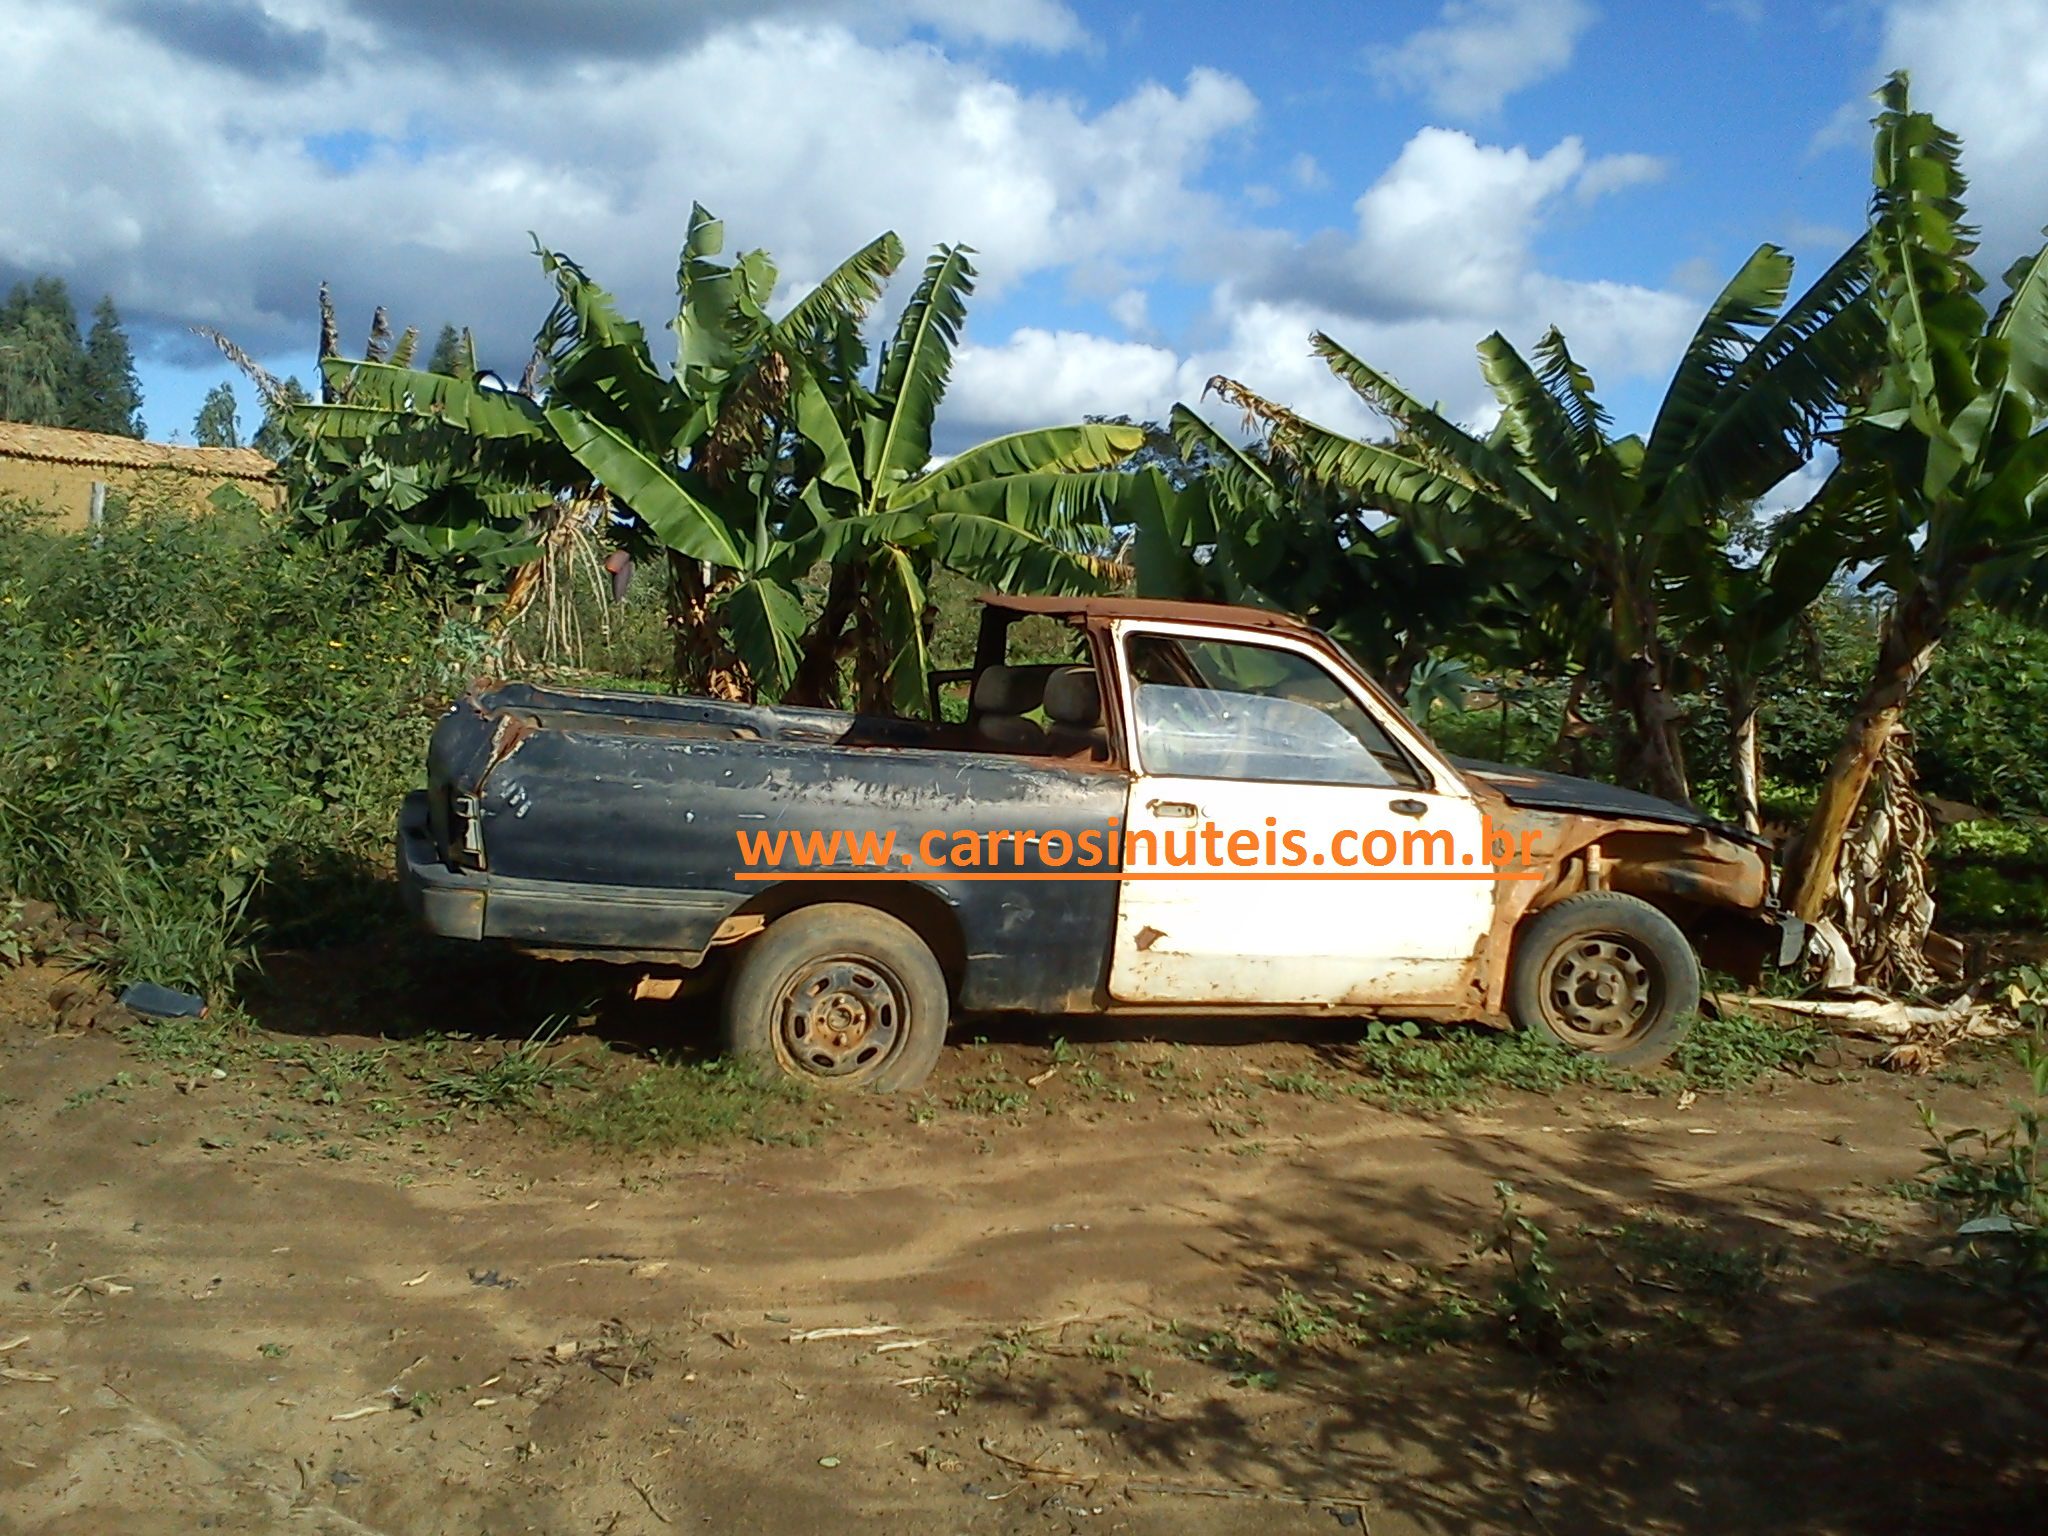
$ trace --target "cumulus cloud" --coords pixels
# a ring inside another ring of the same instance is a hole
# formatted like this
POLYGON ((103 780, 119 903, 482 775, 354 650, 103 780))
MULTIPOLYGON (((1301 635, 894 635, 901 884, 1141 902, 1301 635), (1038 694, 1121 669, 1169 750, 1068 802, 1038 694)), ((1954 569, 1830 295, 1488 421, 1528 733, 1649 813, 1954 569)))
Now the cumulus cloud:
MULTIPOLYGON (((314 286, 331 276, 345 306, 388 303, 401 321, 471 323, 489 355, 513 367, 545 303, 527 232, 576 255, 637 314, 659 317, 671 303, 675 255, 693 198, 725 216, 734 242, 771 248, 793 290, 887 226, 917 253, 943 238, 981 249, 990 291, 1050 268, 1152 255, 1216 214, 1196 180, 1217 141, 1250 121, 1257 103, 1238 80, 1201 69, 1176 86, 1144 83, 1101 110, 1016 85, 924 42, 872 36, 832 20, 833 3, 775 5, 779 20, 737 22, 665 53, 656 50, 664 17, 686 8, 654 3, 568 8, 523 1, 490 11, 508 34, 588 10, 605 48, 646 42, 647 56, 617 59, 579 87, 573 54, 553 79, 468 71, 433 49, 413 49, 376 0, 358 0, 331 25, 359 29, 314 76, 281 80, 222 52, 191 68, 187 32, 167 38, 164 24, 107 27, 103 10, 79 3, 10 9, 0 23, 0 80, 10 101, 14 153, 0 160, 0 281, 42 268, 66 273, 86 292, 115 291, 132 317, 174 335, 193 321, 221 325, 258 352, 303 343, 314 286)), ((980 15, 992 37, 1063 7, 954 6, 954 26, 980 15)), ((276 0, 266 13, 284 38, 311 36, 320 8, 276 0)), ((898 23, 940 10, 932 0, 891 0, 898 23)), ((188 21, 228 10, 190 0, 188 21)))
POLYGON ((1439 24, 1414 33, 1401 44, 1370 56, 1372 72, 1386 85, 1423 96, 1436 110, 1462 120, 1487 118, 1497 114, 1508 97, 1567 68, 1579 38, 1596 16, 1587 0, 1445 0, 1439 24))
MULTIPOLYGON (((1543 270, 1534 250, 1545 221, 1609 165, 1571 137, 1543 152, 1484 144, 1461 132, 1432 128, 1419 131, 1354 205, 1355 227, 1297 238, 1275 231, 1236 231, 1211 254, 1213 283, 1200 341, 1179 356, 1159 346, 1070 332, 1026 331, 1003 344, 978 348, 961 366, 977 421, 1015 423, 1016 401, 1051 402, 1054 413, 1126 411, 1160 418, 1176 400, 1195 403, 1211 375, 1226 374, 1333 427, 1356 432, 1376 429, 1365 407, 1307 348, 1309 333, 1323 329, 1462 421, 1485 426, 1496 406, 1474 363, 1475 342, 1496 328, 1525 348, 1553 323, 1565 331, 1576 355, 1605 386, 1662 381, 1697 321, 1697 300, 1632 284, 1568 279, 1543 270)), ((1226 424, 1230 413, 1211 401, 1211 417, 1226 424)), ((1609 189, 1642 179, 1611 178, 1609 189)))
MULTIPOLYGON (((1293 233, 1210 186, 1244 161, 1260 106, 1243 82, 1216 69, 1133 86, 1107 103, 1018 85, 1000 70, 1000 49, 1070 47, 1082 38, 1073 11, 1056 0, 613 0, 570 8, 537 0, 458 0, 433 8, 382 0, 55 0, 0 10, 0 86, 11 104, 10 155, 0 158, 0 287, 31 271, 60 271, 87 298, 111 290, 161 368, 202 356, 186 327, 216 324, 262 355, 302 370, 312 347, 312 294, 329 277, 353 334, 379 302, 403 325, 471 324, 487 364, 514 371, 548 299, 527 232, 577 257, 655 332, 672 304, 675 255, 693 199, 724 217, 733 246, 766 246, 782 266, 786 300, 884 227, 897 229, 917 262, 940 239, 976 246, 983 287, 941 428, 949 449, 982 434, 1098 412, 1159 415, 1225 372, 1343 427, 1363 428, 1363 409, 1305 350, 1309 330, 1326 328, 1460 415, 1481 420, 1490 407, 1470 349, 1495 327, 1525 344, 1556 320, 1606 384, 1665 370, 1693 320, 1691 303, 1652 289, 1569 280, 1543 270, 1538 240, 1552 217, 1662 173, 1648 156, 1594 156, 1574 137, 1544 148, 1491 143, 1445 128, 1423 128, 1355 199, 1346 226, 1293 233), (1112 336, 1048 323, 1020 305, 1008 330, 990 329, 1006 295, 1060 291, 1102 304, 1112 336)), ((1280 163, 1275 181, 1305 192, 1328 183, 1330 170, 1304 154, 1280 163)))

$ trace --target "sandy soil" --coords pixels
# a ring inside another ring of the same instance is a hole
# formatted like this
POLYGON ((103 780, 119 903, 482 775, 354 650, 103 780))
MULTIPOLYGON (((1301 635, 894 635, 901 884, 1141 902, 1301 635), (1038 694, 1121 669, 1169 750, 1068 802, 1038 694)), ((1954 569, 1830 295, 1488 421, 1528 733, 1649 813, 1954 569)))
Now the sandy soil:
POLYGON ((1921 1167, 1917 1098, 1952 1123, 1994 1118, 2014 1086, 1990 1057, 1943 1082, 1841 1067, 1690 1102, 1587 1090, 1426 1117, 1271 1091, 1235 1120, 1186 1082, 1265 1081, 1323 1060, 1306 1035, 1247 1043, 1128 1042, 1111 1053, 1132 1102, 1079 1093, 1057 1073, 1012 1114, 947 1107, 992 1064, 1025 1078, 1053 1064, 1029 1036, 950 1050, 930 1102, 867 1102, 826 1116, 808 1143, 644 1159, 607 1157, 496 1116, 415 1135, 282 1095, 275 1069, 176 1077, 102 1031, 56 1032, 30 996, 50 978, 22 972, 0 990, 0 1433, 0 1530, 17 1533, 887 1531, 919 1532, 1998 1531, 2048 1530, 2048 1374, 2014 1358, 2009 1321, 1943 1274, 1921 1205, 1886 1190, 1921 1167), (1473 1240, 1494 1226, 1501 1179, 1552 1237, 1562 1285, 1598 1299, 1603 1327, 1577 1364, 1515 1350, 1495 1327, 1428 1352, 1271 1326, 1283 1296, 1344 1311, 1355 1292, 1397 1298, 1442 1284, 1490 1297, 1507 1269, 1473 1240), (1765 1266, 1762 1284, 1717 1298, 1617 1246, 1615 1231, 1651 1215, 1765 1266), (811 1329, 891 1329, 792 1341, 811 1329))

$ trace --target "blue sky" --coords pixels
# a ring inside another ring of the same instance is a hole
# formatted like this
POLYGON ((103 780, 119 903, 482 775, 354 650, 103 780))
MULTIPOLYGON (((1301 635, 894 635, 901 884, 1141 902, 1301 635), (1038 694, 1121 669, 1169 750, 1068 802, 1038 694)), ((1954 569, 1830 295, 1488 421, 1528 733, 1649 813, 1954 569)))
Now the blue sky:
POLYGON ((1523 344, 1561 323, 1624 428, 1645 425, 1700 306, 1759 241, 1784 244, 1811 277, 1859 225, 1866 185, 1868 93, 1891 67, 1912 66, 1920 99, 1965 135, 1994 273, 2048 216, 2048 0, 1305 0, 1289 4, 1083 4, 1049 0, 412 0, 50 0, 0 9, 0 84, 16 107, 0 169, 0 284, 45 269, 63 272, 85 304, 110 290, 138 336, 151 436, 188 435, 202 393, 230 374, 189 329, 218 324, 278 371, 310 375, 315 287, 331 280, 351 342, 381 301, 399 324, 474 326, 487 360, 512 373, 547 302, 526 232, 573 254, 657 330, 671 308, 674 255, 693 198, 726 217, 734 246, 765 245, 781 259, 789 296, 883 226, 901 231, 916 262, 940 238, 975 244, 983 276, 940 442, 1104 410, 1156 416, 1221 371, 1344 427, 1370 423, 1305 351, 1316 326, 1473 421, 1488 408, 1470 349, 1494 327, 1523 344))

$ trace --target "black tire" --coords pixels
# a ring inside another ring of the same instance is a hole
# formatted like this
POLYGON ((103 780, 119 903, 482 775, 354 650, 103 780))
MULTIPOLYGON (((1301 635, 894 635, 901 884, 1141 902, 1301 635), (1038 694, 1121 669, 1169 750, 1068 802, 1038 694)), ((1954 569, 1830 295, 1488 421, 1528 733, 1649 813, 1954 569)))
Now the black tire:
POLYGON ((722 1041, 726 1053, 826 1090, 904 1091, 922 1085, 938 1061, 948 1025, 949 999, 945 976, 928 946, 908 925, 885 913, 855 904, 829 903, 800 909, 773 922, 736 957, 722 1012, 722 1041))
POLYGON ((1520 1028, 1541 1032, 1569 1048, 1595 1054, 1616 1067, 1635 1068, 1661 1062, 1683 1043, 1698 1009, 1700 993, 1699 963, 1687 939, 1668 916, 1641 899, 1620 893, 1596 892, 1566 898, 1536 916, 1518 933, 1508 996, 1509 1015, 1520 1028))

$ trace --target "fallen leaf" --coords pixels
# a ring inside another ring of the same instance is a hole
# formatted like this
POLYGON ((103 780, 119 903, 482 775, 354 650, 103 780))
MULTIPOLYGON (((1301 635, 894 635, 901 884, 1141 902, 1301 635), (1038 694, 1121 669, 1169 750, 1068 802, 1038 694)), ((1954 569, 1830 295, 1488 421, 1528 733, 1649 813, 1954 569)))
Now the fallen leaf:
POLYGON ((5 1367, 0 1367, 0 1378, 15 1381, 35 1383, 51 1383, 57 1380, 56 1376, 45 1373, 5 1367))
POLYGON ((633 1266, 629 1271, 629 1276, 644 1278, 658 1275, 670 1267, 670 1261, 649 1261, 633 1266))
POLYGON ((490 1397, 481 1397, 473 1401, 472 1407, 479 1409, 495 1406, 500 1399, 490 1397))
POLYGON ((836 1456, 826 1456, 819 1459, 818 1465, 825 1468, 837 1468, 840 1464, 840 1459, 836 1456))
POLYGON ((330 1416, 330 1422, 347 1422, 378 1414, 392 1411, 397 1407, 397 1403, 388 1401, 368 1405, 352 1410, 330 1416))
POLYGON ((7 1353, 29 1342, 31 1335, 24 1334, 0 1344, 0 1353, 7 1353))
POLYGON ((401 1283, 404 1287, 414 1287, 419 1285, 429 1278, 431 1271, 423 1271, 418 1276, 401 1283))

